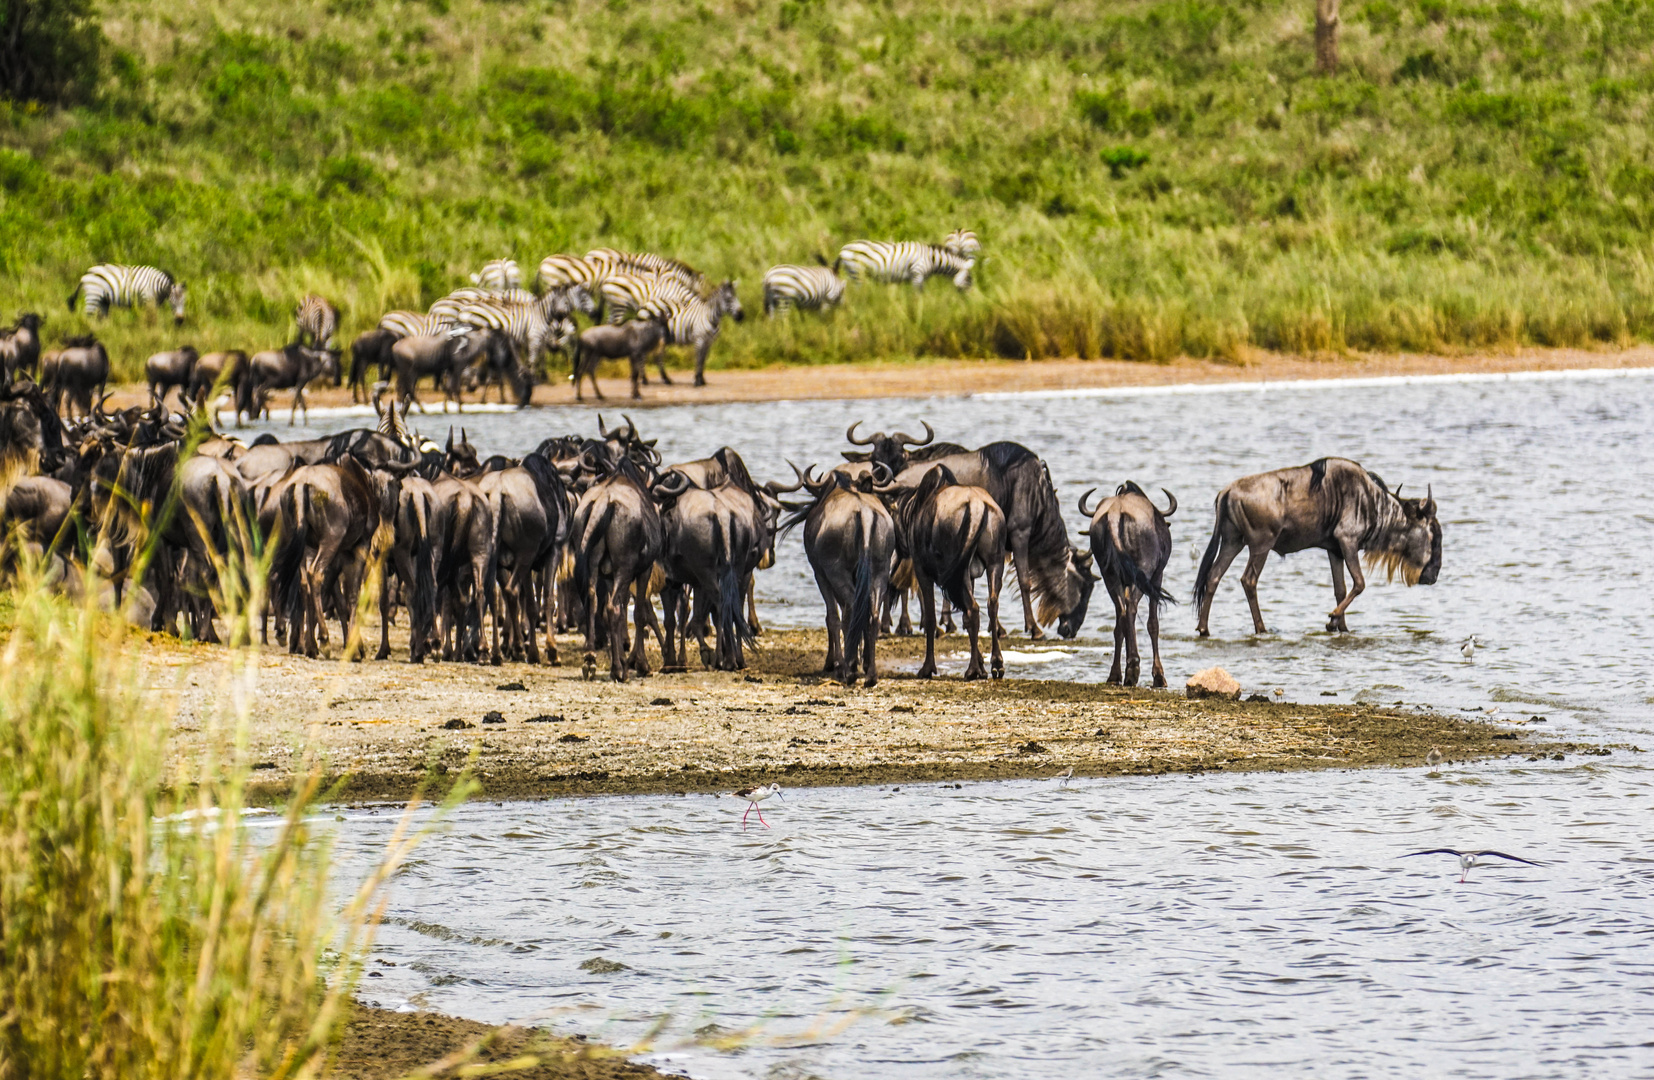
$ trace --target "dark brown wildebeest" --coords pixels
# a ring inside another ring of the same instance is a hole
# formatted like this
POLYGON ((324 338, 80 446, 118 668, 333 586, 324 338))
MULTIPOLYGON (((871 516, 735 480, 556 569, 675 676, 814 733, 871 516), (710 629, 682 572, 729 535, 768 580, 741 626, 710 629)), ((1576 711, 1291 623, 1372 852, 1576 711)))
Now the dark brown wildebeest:
MULTIPOLYGON (((577 402, 584 399, 581 395, 582 379, 590 379, 596 398, 604 399, 594 373, 602 360, 625 358, 629 359, 633 399, 641 398, 641 387, 647 357, 665 341, 665 324, 653 318, 639 318, 620 325, 595 325, 581 332, 574 347, 573 368, 577 402)), ((662 367, 662 381, 670 384, 662 367)))
POLYGON ((269 415, 268 400, 271 392, 278 389, 292 389, 294 394, 289 423, 293 425, 300 410, 304 411, 308 422, 308 407, 304 397, 305 390, 312 381, 323 376, 332 377, 337 371, 338 358, 334 353, 292 342, 280 349, 260 351, 251 357, 242 384, 242 397, 250 416, 256 420, 269 415))
POLYGON ((509 339, 493 330, 481 329, 437 335, 424 335, 402 338, 393 344, 390 351, 395 370, 398 401, 415 405, 423 412, 423 406, 418 403, 416 392, 418 380, 431 376, 444 394, 443 409, 445 413, 450 400, 463 412, 462 378, 472 364, 486 360, 493 352, 510 348, 509 339))
POLYGON ((435 574, 436 556, 433 542, 434 490, 431 484, 420 476, 410 475, 401 478, 396 509, 392 519, 394 541, 388 553, 380 594, 381 642, 375 659, 384 660, 390 657, 389 631, 395 594, 392 584, 393 574, 399 583, 409 614, 410 663, 421 663, 437 637, 435 629, 436 593, 435 574))
POLYGON ((951 455, 969 453, 966 447, 952 443, 935 443, 934 430, 928 422, 921 420, 926 433, 923 441, 901 432, 875 432, 872 436, 858 438, 856 433, 861 421, 852 424, 846 431, 846 439, 854 445, 871 447, 870 451, 846 451, 841 454, 849 462, 866 462, 883 464, 894 477, 914 463, 937 460, 951 455))
POLYGON ((370 399, 367 384, 369 368, 376 368, 378 381, 385 382, 394 367, 392 348, 399 338, 393 331, 382 328, 373 328, 357 336, 352 343, 349 377, 353 401, 365 402, 370 399))
POLYGON ((1147 627, 1152 649, 1152 685, 1158 689, 1167 685, 1161 661, 1159 638, 1159 605, 1175 601, 1163 590, 1163 575, 1173 547, 1167 519, 1177 510, 1177 500, 1166 490, 1169 506, 1162 514, 1136 483, 1128 481, 1089 511, 1085 502, 1097 489, 1088 490, 1079 500, 1079 511, 1090 518, 1091 551, 1115 608, 1113 660, 1107 682, 1122 683, 1122 646, 1126 654, 1123 678, 1124 686, 1136 686, 1141 672, 1136 630, 1137 608, 1143 598, 1149 601, 1147 627))
POLYGON ((177 349, 153 354, 145 362, 145 373, 152 404, 161 405, 172 388, 178 387, 183 394, 190 382, 195 364, 199 359, 199 353, 193 346, 185 345, 177 349))
MULTIPOLYGON (((526 654, 530 663, 539 663, 540 656, 536 638, 543 614, 550 626, 550 615, 540 611, 534 576, 548 571, 555 563, 566 542, 568 525, 567 498, 561 479, 545 458, 532 454, 518 465, 487 472, 476 483, 487 499, 493 519, 496 560, 495 591, 490 599, 494 617, 494 652, 499 653, 499 631, 503 621, 507 630, 506 654, 518 661, 526 654)), ((559 663, 554 637, 548 633, 548 662, 559 663)))
MULTIPOLYGON (((0 516, 0 564, 8 565, 15 554, 27 554, 32 561, 43 564, 56 562, 59 551, 68 547, 70 538, 66 525, 74 505, 74 489, 64 481, 48 476, 29 476, 21 479, 6 493, 0 516)), ((42 565, 43 569, 59 573, 64 567, 42 565)))
POLYGON ((436 553, 437 612, 442 659, 500 663, 498 651, 485 658, 482 639, 489 599, 494 589, 497 561, 494 546, 494 524, 487 498, 475 482, 445 473, 433 482, 432 534, 436 553))
POLYGON ((239 389, 246 373, 249 356, 242 350, 213 351, 198 357, 193 366, 185 394, 188 404, 197 409, 205 408, 210 393, 218 389, 228 389, 233 403, 239 400, 239 389))
POLYGON ((39 330, 43 320, 38 313, 29 312, 22 314, 12 328, 0 332, 0 367, 3 367, 4 380, 8 385, 20 371, 34 375, 41 353, 41 342, 39 330))
POLYGON ((640 675, 650 674, 644 646, 644 627, 653 620, 652 608, 646 617, 643 608, 649 604, 647 582, 662 549, 662 523, 645 475, 629 457, 622 456, 598 466, 607 472, 581 496, 573 515, 569 536, 574 558, 574 585, 586 604, 585 669, 588 677, 594 676, 600 618, 607 631, 611 680, 626 681, 628 664, 640 675), (636 589, 635 633, 630 658, 626 658, 627 628, 626 602, 636 589))
POLYGON ((988 585, 989 636, 993 678, 1003 678, 998 615, 1006 544, 1004 514, 984 488, 959 484, 945 465, 939 465, 927 472, 916 490, 901 499, 895 518, 902 549, 911 561, 921 605, 923 624, 927 639, 925 660, 916 674, 921 679, 936 675, 935 648, 937 622, 934 586, 938 586, 962 615, 970 641, 970 659, 963 678, 969 681, 988 676, 978 638, 981 610, 974 596, 974 579, 986 573, 988 585))
POLYGON ((37 385, 25 379, 7 385, 0 385, 0 468, 21 468, 24 473, 54 472, 74 456, 65 446, 65 429, 62 421, 37 385))
POLYGON ((654 490, 662 502, 663 551, 659 560, 665 576, 662 597, 664 629, 663 655, 666 665, 682 668, 686 662, 686 638, 691 631, 702 637, 709 615, 715 624, 715 649, 700 648, 703 666, 731 671, 745 669, 743 647, 753 639, 743 614, 743 589, 764 557, 772 531, 767 514, 744 468, 731 450, 728 461, 740 469, 739 481, 728 476, 709 489, 691 485, 686 474, 670 470, 654 490), (693 610, 684 620, 681 599, 687 589, 693 600, 693 610))
POLYGON ((1252 615, 1255 633, 1267 633, 1255 590, 1268 554, 1320 549, 1328 553, 1337 605, 1329 615, 1327 631, 1346 631, 1345 611, 1366 586, 1360 556, 1392 577, 1399 572, 1407 584, 1434 585, 1440 572, 1442 533, 1432 492, 1422 499, 1404 499, 1387 489, 1380 478, 1352 460, 1325 457, 1307 465, 1243 477, 1224 488, 1215 500, 1216 518, 1213 535, 1199 566, 1195 593, 1199 636, 1207 636, 1209 607, 1221 578, 1243 546, 1249 549, 1249 559, 1241 581, 1252 615), (1346 595, 1343 572, 1347 565, 1354 588, 1346 595))
POLYGON ((42 388, 47 392, 56 411, 63 413, 64 398, 68 399, 68 415, 72 418, 77 415, 91 416, 93 402, 103 396, 110 369, 108 353, 102 343, 88 335, 69 339, 43 371, 42 388))
MULTIPOLYGON (((886 591, 896 555, 895 525, 890 512, 871 491, 853 486, 848 476, 835 470, 819 480, 807 475, 804 485, 815 501, 797 511, 784 528, 803 522, 805 526, 804 547, 824 602, 828 643, 824 672, 836 672, 845 685, 853 684, 859 665, 868 688, 877 684, 876 645, 879 629, 877 600, 886 591)), ((862 482, 870 488, 871 478, 862 482)))
POLYGON ((288 646, 290 653, 318 656, 317 633, 326 641, 325 615, 330 606, 339 616, 341 638, 351 659, 359 658, 361 645, 350 641, 350 623, 357 597, 334 595, 342 580, 360 580, 362 567, 371 566, 383 552, 372 550, 380 525, 381 498, 375 482, 355 460, 346 456, 338 465, 309 465, 298 468, 284 481, 279 497, 279 545, 272 564, 272 579, 280 582, 280 598, 288 613, 288 646))

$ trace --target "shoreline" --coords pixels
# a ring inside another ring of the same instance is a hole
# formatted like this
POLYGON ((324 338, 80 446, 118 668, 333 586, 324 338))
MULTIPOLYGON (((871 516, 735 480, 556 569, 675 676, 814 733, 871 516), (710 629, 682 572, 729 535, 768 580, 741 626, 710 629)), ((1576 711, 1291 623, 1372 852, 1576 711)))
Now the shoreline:
MULTIPOLYGON (((531 405, 604 409, 801 400, 955 397, 1010 394, 1052 394, 1198 386, 1248 388, 1245 384, 1312 383, 1381 379, 1503 375, 1544 372, 1617 371, 1654 368, 1654 345, 1638 345, 1622 350, 1526 349, 1496 354, 1376 354, 1327 359, 1251 351, 1239 361, 1179 359, 1163 363, 1109 360, 921 360, 744 369, 711 369, 706 388, 689 386, 689 373, 673 370, 674 386, 664 387, 653 380, 639 402, 628 398, 629 381, 612 366, 600 381, 606 399, 577 402, 564 378, 535 386, 531 405)), ((307 403, 320 415, 373 415, 370 405, 355 406, 348 387, 317 386, 307 392, 307 403)), ((139 383, 115 386, 108 407, 113 409, 148 403, 148 390, 139 383)), ((271 399, 271 423, 278 423, 291 406, 291 394, 280 390, 271 399)), ((440 407, 440 396, 423 390, 419 399, 428 407, 440 407)))
MULTIPOLYGON (((358 997, 341 1027, 324 1076, 352 1080, 398 1080, 443 1062, 445 1067, 432 1069, 431 1076, 469 1075, 467 1067, 501 1073, 520 1080, 646 1080, 667 1075, 649 1066, 631 1062, 621 1052, 576 1036, 559 1036, 542 1030, 511 1025, 494 1025, 434 1012, 401 1012, 362 1002, 358 997)), ((372 988, 361 985, 358 995, 372 988)))
MULTIPOLYGON (((1557 750, 1539 731, 1412 708, 1376 707, 1360 703, 1188 700, 1182 692, 1022 678, 966 683, 954 676, 922 681, 904 675, 922 654, 923 637, 880 638, 881 680, 875 689, 846 689, 819 676, 823 631, 766 631, 743 673, 692 670, 617 683, 581 679, 578 657, 565 641, 565 666, 311 661, 268 649, 257 651, 258 681, 248 748, 255 771, 247 797, 256 805, 286 798, 308 742, 322 753, 339 804, 403 801, 428 781, 435 796, 471 761, 482 799, 543 799, 586 795, 707 794, 775 781, 791 788, 1046 778, 1071 767, 1077 777, 1419 766, 1433 744, 1453 762, 1557 750)), ((176 718, 171 750, 176 768, 202 759, 232 675, 228 649, 153 640, 145 654, 154 690, 174 697, 176 718)), ((940 651, 954 652, 962 639, 954 634, 940 651)))

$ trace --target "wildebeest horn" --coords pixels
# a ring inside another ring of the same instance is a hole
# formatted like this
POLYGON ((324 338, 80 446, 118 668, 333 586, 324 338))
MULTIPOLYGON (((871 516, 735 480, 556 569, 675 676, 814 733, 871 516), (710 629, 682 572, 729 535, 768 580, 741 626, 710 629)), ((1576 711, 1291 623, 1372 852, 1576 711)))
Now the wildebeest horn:
POLYGON ((610 437, 610 433, 606 428, 601 414, 597 415, 600 437, 605 440, 610 437))
POLYGON ((666 498, 674 498, 683 494, 689 490, 692 485, 688 476, 676 470, 669 470, 654 484, 654 491, 658 496, 666 498))
POLYGON ((870 471, 871 479, 875 489, 887 488, 894 482, 894 475, 888 466, 882 462, 873 462, 870 471))
POLYGON ((1169 503, 1168 508, 1162 513, 1162 517, 1168 518, 1174 515, 1178 507, 1178 503, 1175 496, 1169 490, 1162 488, 1163 493, 1167 496, 1169 503))
POLYGON ((623 418, 626 422, 627 426, 627 432, 626 437, 627 441, 639 441, 638 431, 634 421, 627 415, 623 414, 623 418))
POLYGON ((453 428, 450 424, 446 446, 446 452, 450 454, 452 453, 454 445, 453 434, 453 428))
POLYGON ((1095 511, 1086 507, 1086 500, 1098 490, 1094 487, 1085 492, 1080 498, 1078 505, 1079 512, 1085 517, 1090 518, 1095 511))
POLYGON ((871 445, 875 440, 874 436, 864 440, 856 437, 856 430, 862 421, 858 420, 850 425, 846 432, 846 437, 852 445, 871 445))
POLYGON ((1393 492, 1394 496, 1399 499, 1401 495, 1403 484, 1398 484, 1393 492))
POLYGON ((921 441, 903 433, 899 432, 893 434, 892 438, 906 445, 913 446, 925 446, 934 441, 935 434, 931 425, 926 421, 922 420, 921 422, 926 432, 926 437, 921 441))
POLYGON ((1435 516, 1436 510, 1436 505, 1433 498, 1433 485, 1427 484, 1427 495, 1422 509, 1425 516, 1430 517, 1435 516))
POLYGON ((791 485, 784 485, 779 481, 771 481, 762 486, 772 495, 791 492, 799 490, 804 486, 805 476, 789 459, 786 463, 794 470, 796 482, 791 485))

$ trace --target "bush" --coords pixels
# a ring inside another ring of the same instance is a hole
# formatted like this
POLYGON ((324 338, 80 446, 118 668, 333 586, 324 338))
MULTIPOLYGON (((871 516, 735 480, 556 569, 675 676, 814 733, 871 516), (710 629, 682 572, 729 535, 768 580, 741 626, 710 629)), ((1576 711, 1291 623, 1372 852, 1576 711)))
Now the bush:
POLYGON ((56 105, 90 101, 98 82, 104 39, 96 14, 94 0, 11 0, 0 8, 0 92, 11 100, 56 105))

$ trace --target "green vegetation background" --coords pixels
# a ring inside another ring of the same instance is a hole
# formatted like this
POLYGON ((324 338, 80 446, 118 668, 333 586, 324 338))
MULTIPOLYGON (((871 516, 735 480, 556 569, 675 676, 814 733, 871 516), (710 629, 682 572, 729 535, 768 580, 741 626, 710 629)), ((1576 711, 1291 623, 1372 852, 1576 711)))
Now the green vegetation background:
POLYGON ((189 283, 190 320, 181 333, 153 313, 118 312, 102 330, 122 373, 135 375, 148 352, 189 340, 201 348, 266 347, 287 339, 294 300, 310 288, 342 301, 348 332, 370 326, 384 308, 424 306, 491 257, 512 254, 529 274, 544 254, 610 245, 674 254, 719 277, 737 277, 751 316, 759 316, 759 277, 773 262, 808 262, 857 237, 939 239, 953 227, 974 227, 985 245, 975 291, 854 288, 841 312, 730 326, 714 352, 714 366, 877 358, 1232 355, 1242 348, 1395 350, 1627 341, 1654 333, 1654 177, 1649 114, 1654 91, 1654 1, 1345 0, 1342 72, 1327 79, 1312 73, 1310 2, 1129 0, 1123 2, 724 0, 653 5, 622 0, 175 0, 105 0, 105 65, 93 103, 61 111, 0 104, 0 307, 46 312, 48 339, 86 328, 63 304, 82 269, 98 260, 155 262, 189 283))

